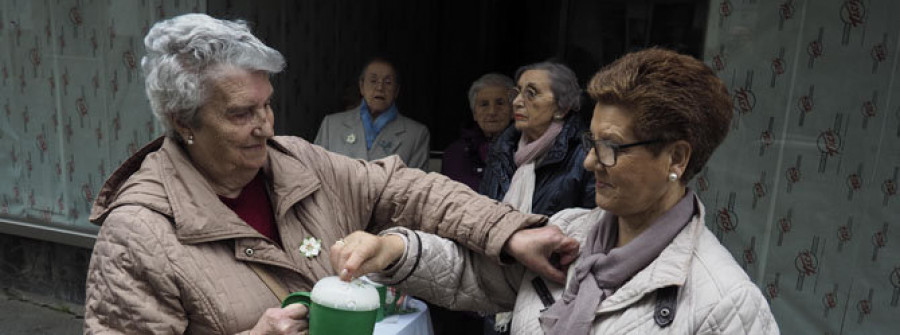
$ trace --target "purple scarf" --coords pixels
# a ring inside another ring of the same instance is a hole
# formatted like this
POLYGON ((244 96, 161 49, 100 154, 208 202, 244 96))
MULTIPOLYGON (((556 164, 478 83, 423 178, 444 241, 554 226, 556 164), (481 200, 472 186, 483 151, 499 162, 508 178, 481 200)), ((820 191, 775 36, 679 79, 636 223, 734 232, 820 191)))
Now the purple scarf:
POLYGON ((562 297, 540 316, 540 322, 545 334, 589 334, 597 310, 603 300, 610 296, 628 280, 651 263, 686 225, 695 212, 695 195, 688 188, 684 197, 674 206, 653 222, 646 230, 622 247, 614 248, 618 239, 618 217, 608 212, 603 214, 598 224, 593 227, 587 236, 580 260, 573 277, 562 297))

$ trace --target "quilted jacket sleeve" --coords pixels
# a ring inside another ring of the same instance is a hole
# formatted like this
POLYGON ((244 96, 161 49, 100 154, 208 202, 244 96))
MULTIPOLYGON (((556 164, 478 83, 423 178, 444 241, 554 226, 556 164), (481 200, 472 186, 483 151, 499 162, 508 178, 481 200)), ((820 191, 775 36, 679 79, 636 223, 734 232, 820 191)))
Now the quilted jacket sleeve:
POLYGON ((376 233, 392 226, 403 226, 431 233, 457 241, 467 248, 481 254, 486 254, 498 262, 502 247, 512 234, 521 228, 543 225, 548 220, 544 216, 519 213, 510 206, 480 195, 464 184, 452 180, 441 174, 424 172, 418 169, 407 168, 397 155, 369 162, 335 154, 296 138, 291 138, 296 154, 317 169, 324 188, 338 196, 341 212, 358 213, 359 227, 349 227, 353 230, 364 230, 376 233))
POLYGON ((182 334, 187 326, 187 318, 179 300, 179 291, 171 276, 174 272, 158 239, 142 219, 148 217, 147 209, 131 206, 116 208, 106 220, 98 236, 89 267, 86 288, 85 319, 85 334, 182 334))
POLYGON ((455 310, 465 310, 492 313, 512 310, 515 303, 518 286, 525 272, 524 266, 516 265, 502 266, 484 256, 476 254, 449 240, 430 234, 397 227, 390 229, 382 233, 399 233, 407 236, 407 249, 397 264, 383 273, 369 276, 374 280, 397 287, 412 295, 441 306, 455 310))
POLYGON ((426 174, 420 170, 406 168, 395 158, 384 161, 385 179, 380 186, 383 190, 375 205, 372 218, 375 225, 371 231, 378 231, 387 227, 382 224, 399 225, 431 233, 457 241, 465 247, 478 253, 487 255, 498 262, 502 247, 514 232, 523 228, 540 225, 546 223, 546 217, 520 213, 510 206, 478 194, 464 184, 451 180, 445 176, 435 173, 426 174))
POLYGON ((757 287, 749 281, 729 291, 711 311, 701 326, 697 334, 781 334, 765 299, 757 287))

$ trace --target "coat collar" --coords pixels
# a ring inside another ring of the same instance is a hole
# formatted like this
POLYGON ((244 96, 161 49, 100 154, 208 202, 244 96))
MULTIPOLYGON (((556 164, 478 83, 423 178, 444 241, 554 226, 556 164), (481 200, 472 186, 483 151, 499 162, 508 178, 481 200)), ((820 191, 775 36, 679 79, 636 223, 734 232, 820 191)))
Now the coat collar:
POLYGON ((277 220, 284 216, 291 207, 320 188, 322 183, 311 167, 308 166, 291 154, 276 138, 269 140, 268 163, 264 168, 268 180, 272 180, 273 204, 277 220))
MULTIPOLYGON (((582 128, 580 119, 575 114, 570 114, 566 119, 561 132, 555 139, 551 146, 538 163, 536 168, 560 162, 564 160, 569 150, 570 146, 577 146, 579 142, 578 136, 582 128)), ((514 153, 517 149, 518 143, 522 133, 511 124, 506 130, 501 133, 498 137, 496 145, 499 150, 495 151, 503 161, 509 161, 514 172, 515 169, 514 158, 514 153)))
POLYGON ((582 129, 580 118, 573 113, 567 118, 559 135, 555 139, 553 144, 536 167, 537 168, 563 161, 569 151, 570 146, 577 146, 579 142, 579 133, 582 129))
POLYGON ((400 145, 402 134, 407 132, 405 118, 402 114, 398 114, 397 118, 386 125, 377 136, 373 144, 371 149, 367 150, 365 144, 364 131, 360 114, 360 107, 357 107, 348 112, 342 113, 344 117, 341 120, 341 125, 344 127, 347 134, 355 134, 361 138, 356 138, 353 145, 359 148, 359 152, 366 152, 368 157, 381 157, 390 155, 395 153, 400 145))
POLYGON ((358 106, 353 109, 349 111, 341 113, 342 116, 344 116, 341 120, 341 124, 348 129, 362 129, 362 121, 360 115, 359 116, 361 106, 358 106))
MULTIPOLYGON (((174 225, 176 237, 183 243, 189 244, 244 237, 263 237, 219 200, 212 188, 192 163, 182 148, 174 140, 160 138, 141 149, 118 168, 102 187, 92 210, 91 221, 100 226, 112 210, 120 206, 135 205, 146 207, 170 218, 174 225)), ((291 156, 276 137, 268 141, 268 161, 263 170, 271 187, 271 197, 277 223, 287 210, 320 187, 321 182, 312 170, 295 157, 291 156)))
POLYGON ((680 287, 685 284, 689 273, 694 252, 705 226, 705 207, 695 194, 696 213, 688 224, 661 253, 656 259, 627 282, 612 295, 601 303, 597 313, 608 313, 626 308, 635 303, 647 295, 661 288, 674 285, 680 287))

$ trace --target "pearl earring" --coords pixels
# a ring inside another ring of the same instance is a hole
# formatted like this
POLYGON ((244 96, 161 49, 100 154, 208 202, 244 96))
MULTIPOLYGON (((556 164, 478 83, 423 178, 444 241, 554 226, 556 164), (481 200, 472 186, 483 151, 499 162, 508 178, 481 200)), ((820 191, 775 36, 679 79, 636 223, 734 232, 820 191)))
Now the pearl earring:
POLYGON ((563 115, 559 114, 554 114, 553 117, 554 120, 561 120, 563 119, 563 115))
POLYGON ((676 172, 672 172, 668 174, 668 180, 671 182, 675 182, 678 178, 678 174, 674 173, 676 172))
POLYGON ((187 142, 188 145, 193 145, 194 143, 193 139, 193 135, 189 135, 186 142, 187 142))

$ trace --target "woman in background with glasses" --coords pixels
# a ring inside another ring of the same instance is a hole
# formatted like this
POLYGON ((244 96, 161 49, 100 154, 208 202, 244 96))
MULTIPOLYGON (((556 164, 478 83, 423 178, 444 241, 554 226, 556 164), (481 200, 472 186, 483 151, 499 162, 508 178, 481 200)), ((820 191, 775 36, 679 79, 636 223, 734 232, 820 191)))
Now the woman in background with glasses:
POLYGON ((368 160, 374 160, 397 154, 407 166, 424 170, 427 166, 430 141, 430 134, 427 127, 399 113, 395 103, 400 91, 399 76, 395 67, 390 61, 382 58, 374 58, 365 65, 359 77, 358 84, 362 98, 358 106, 346 111, 329 115, 323 119, 314 142, 330 151, 354 158, 368 160))
MULTIPOLYGON (((580 107, 581 90, 574 72, 564 65, 550 62, 542 62, 520 67, 516 73, 515 97, 512 103, 514 127, 510 127, 500 134, 488 153, 483 177, 478 192, 509 204, 523 212, 550 216, 563 209, 574 207, 594 208, 594 177, 581 166, 586 153, 578 136, 586 129, 575 113, 580 107)), ((486 321, 486 334, 504 334, 508 332, 509 314, 500 314, 494 320, 490 315, 486 321)))
POLYGON ((594 208, 594 177, 581 166, 586 153, 578 136, 586 129, 575 114, 580 106, 581 91, 574 73, 565 65, 547 62, 542 62, 521 67, 516 74, 516 95, 512 103, 514 125, 501 133, 489 151, 483 179, 479 187, 479 192, 492 198, 511 204, 522 212, 551 215, 565 208, 578 207, 594 208))
MULTIPOLYGON (((779 334, 778 328, 763 294, 706 226, 705 206, 687 184, 703 167, 728 132, 733 107, 726 87, 711 69, 697 59, 671 51, 653 48, 625 55, 596 74, 589 84, 588 93, 596 101, 589 133, 582 137, 589 152, 583 166, 596 177, 596 210, 570 209, 551 217, 549 227, 514 234, 506 244, 511 248, 523 245, 550 253, 568 250, 563 240, 536 242, 531 238, 551 229, 560 229, 581 244, 580 253, 568 272, 565 288, 542 280, 520 266, 500 266, 470 252, 462 252, 459 245, 432 235, 403 229, 385 231, 406 234, 407 244, 357 232, 347 238, 359 241, 353 248, 332 248, 332 266, 358 272, 381 271, 379 281, 398 287, 441 306, 490 312, 513 309, 512 334, 752 334, 779 334), (369 259, 361 264, 345 261, 353 254, 353 259, 369 259), (400 261, 385 270, 395 259, 400 261)), ((561 265, 572 260, 562 256, 561 265)))

